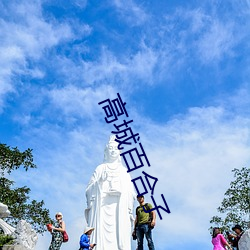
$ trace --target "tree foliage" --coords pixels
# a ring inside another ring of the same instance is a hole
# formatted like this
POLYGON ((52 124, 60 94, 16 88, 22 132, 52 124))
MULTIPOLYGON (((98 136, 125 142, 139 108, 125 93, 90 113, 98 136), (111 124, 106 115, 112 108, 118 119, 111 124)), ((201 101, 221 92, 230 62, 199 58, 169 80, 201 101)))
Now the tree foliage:
POLYGON ((30 168, 36 168, 36 166, 33 162, 33 160, 32 149, 28 149, 23 152, 19 151, 20 150, 16 147, 11 149, 10 147, 5 144, 0 144, 0 165, 1 167, 0 172, 2 176, 4 175, 5 171, 9 174, 14 170, 15 170, 23 166, 26 171, 30 168))
POLYGON ((223 200, 221 204, 216 210, 223 215, 222 217, 218 216, 213 216, 210 221, 210 223, 219 227, 223 230, 230 231, 232 226, 236 224, 240 225, 246 229, 248 225, 250 218, 250 169, 245 167, 241 169, 233 169, 232 171, 234 174, 234 180, 230 184, 230 188, 226 191, 224 195, 225 195, 223 200))
POLYGON ((11 148, 5 144, 0 144, 0 165, 1 169, 0 186, 0 202, 6 204, 11 212, 11 216, 5 219, 8 223, 15 227, 18 221, 22 219, 25 220, 32 225, 36 232, 41 233, 46 230, 45 225, 46 224, 52 221, 49 215, 49 210, 44 207, 44 201, 30 200, 29 194, 31 189, 26 186, 17 188, 14 188, 14 182, 6 178, 5 179, 5 175, 10 173, 18 168, 23 167, 26 171, 31 168, 37 168, 33 161, 32 149, 28 149, 21 153, 17 148, 11 148))
POLYGON ((4 246, 5 245, 12 245, 14 242, 14 240, 12 236, 8 235, 0 234, 0 247, 4 246))

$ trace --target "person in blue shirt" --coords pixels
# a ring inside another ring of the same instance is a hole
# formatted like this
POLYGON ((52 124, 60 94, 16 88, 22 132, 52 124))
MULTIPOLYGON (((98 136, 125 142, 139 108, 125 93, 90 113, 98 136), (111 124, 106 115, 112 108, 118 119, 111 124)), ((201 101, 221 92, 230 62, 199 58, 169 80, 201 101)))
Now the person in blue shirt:
POLYGON ((86 229, 85 229, 83 234, 80 238, 80 249, 78 250, 90 250, 94 248, 96 244, 90 244, 90 236, 92 232, 95 229, 91 227, 86 227, 86 229))

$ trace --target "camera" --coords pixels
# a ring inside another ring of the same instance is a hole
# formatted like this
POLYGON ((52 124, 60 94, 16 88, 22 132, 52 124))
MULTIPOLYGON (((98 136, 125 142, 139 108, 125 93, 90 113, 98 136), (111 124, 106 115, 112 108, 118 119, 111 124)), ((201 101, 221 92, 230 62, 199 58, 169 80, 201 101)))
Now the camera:
POLYGON ((132 235, 133 240, 136 240, 137 238, 135 230, 132 235))

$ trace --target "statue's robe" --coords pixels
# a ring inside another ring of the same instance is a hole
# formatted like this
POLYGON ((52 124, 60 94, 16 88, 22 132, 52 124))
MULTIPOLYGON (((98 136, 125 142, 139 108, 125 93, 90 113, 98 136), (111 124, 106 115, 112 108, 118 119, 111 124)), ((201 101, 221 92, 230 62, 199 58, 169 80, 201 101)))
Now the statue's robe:
POLYGON ((133 185, 130 176, 127 172, 127 169, 119 162, 116 169, 109 168, 109 163, 105 163, 98 166, 92 176, 86 190, 87 208, 85 211, 85 215, 88 226, 95 228, 91 236, 91 243, 97 243, 95 250, 131 250, 131 230, 133 221, 133 206, 135 195, 133 185))
POLYGON ((241 237, 238 243, 239 249, 240 250, 250 250, 250 229, 249 229, 245 231, 241 237))

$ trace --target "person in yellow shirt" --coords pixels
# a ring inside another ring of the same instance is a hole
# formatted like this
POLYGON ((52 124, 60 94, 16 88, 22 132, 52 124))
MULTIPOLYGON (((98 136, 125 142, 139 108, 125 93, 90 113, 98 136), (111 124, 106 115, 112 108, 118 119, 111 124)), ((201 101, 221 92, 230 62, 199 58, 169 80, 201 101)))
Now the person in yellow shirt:
POLYGON ((138 246, 137 250, 143 250, 143 244, 144 236, 145 234, 148 245, 149 250, 155 250, 153 241, 152 236, 152 229, 154 228, 156 220, 156 215, 154 211, 152 211, 148 213, 144 212, 143 206, 144 207, 146 211, 151 210, 153 206, 149 203, 145 203, 144 201, 144 197, 145 196, 141 195, 136 197, 138 202, 139 202, 139 206, 136 209, 136 219, 135 217, 133 236, 134 238, 136 235, 138 246))

